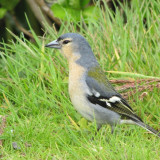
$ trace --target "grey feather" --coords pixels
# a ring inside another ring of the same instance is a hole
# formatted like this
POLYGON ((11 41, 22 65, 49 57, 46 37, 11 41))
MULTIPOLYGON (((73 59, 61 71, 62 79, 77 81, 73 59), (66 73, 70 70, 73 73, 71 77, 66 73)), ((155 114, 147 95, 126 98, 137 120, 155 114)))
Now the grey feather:
POLYGON ((119 93, 116 92, 108 80, 106 78, 106 84, 100 83, 96 80, 93 78, 89 76, 86 77, 86 82, 88 86, 91 90, 93 89, 100 93, 101 96, 106 97, 109 99, 110 98, 113 96, 119 96, 121 97, 119 93))

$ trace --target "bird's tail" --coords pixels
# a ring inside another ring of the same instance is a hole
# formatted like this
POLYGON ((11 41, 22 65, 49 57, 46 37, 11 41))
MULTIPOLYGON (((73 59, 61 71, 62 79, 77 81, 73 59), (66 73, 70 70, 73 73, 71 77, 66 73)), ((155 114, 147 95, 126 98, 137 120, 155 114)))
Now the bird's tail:
POLYGON ((134 123, 136 123, 136 124, 147 130, 153 134, 159 137, 160 137, 160 132, 154 129, 148 125, 141 121, 138 121, 134 123))

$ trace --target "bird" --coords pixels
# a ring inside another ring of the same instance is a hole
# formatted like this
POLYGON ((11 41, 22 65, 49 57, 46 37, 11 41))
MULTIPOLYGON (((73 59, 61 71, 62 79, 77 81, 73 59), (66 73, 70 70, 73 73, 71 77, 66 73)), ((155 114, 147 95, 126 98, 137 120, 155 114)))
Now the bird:
POLYGON ((78 33, 65 33, 55 40, 44 46, 46 47, 59 49, 62 54, 67 59, 69 66, 69 83, 68 88, 71 101, 75 109, 85 118, 90 121, 96 121, 97 126, 97 130, 99 130, 103 124, 109 124, 111 127, 111 133, 113 133, 116 126, 120 124, 134 124, 139 126, 154 134, 160 138, 160 133, 145 123, 143 121, 133 110, 127 101, 123 98, 121 94, 116 91, 107 78, 104 72, 101 68, 90 46, 90 45, 84 37, 78 33))

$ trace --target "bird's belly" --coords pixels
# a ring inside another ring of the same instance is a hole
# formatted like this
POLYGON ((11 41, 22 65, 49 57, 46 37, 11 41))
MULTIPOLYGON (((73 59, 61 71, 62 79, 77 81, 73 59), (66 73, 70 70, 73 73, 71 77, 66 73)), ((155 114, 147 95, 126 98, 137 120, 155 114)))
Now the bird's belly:
POLYGON ((112 111, 102 107, 99 105, 92 104, 89 102, 87 100, 85 96, 84 97, 81 95, 76 95, 72 97, 71 96, 71 100, 73 104, 73 105, 78 112, 85 118, 90 121, 92 121, 96 120, 96 123, 101 124, 105 124, 107 123, 111 125, 118 123, 118 122, 120 118, 120 116, 116 113, 112 111))
POLYGON ((71 99, 71 101, 76 110, 85 118, 88 120, 93 121, 94 119, 93 113, 94 111, 91 107, 87 105, 87 100, 86 102, 85 97, 79 95, 75 95, 70 97, 71 99))

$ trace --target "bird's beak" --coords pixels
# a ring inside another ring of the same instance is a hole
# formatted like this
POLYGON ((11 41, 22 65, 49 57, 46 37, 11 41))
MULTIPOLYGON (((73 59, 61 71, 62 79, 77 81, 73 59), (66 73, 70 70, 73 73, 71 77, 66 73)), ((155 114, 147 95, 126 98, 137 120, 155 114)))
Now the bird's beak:
POLYGON ((47 47, 52 48, 61 49, 61 46, 57 40, 55 40, 51 42, 44 46, 47 47))

